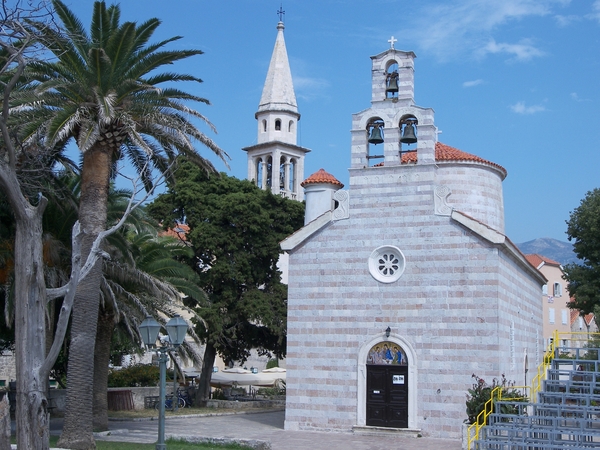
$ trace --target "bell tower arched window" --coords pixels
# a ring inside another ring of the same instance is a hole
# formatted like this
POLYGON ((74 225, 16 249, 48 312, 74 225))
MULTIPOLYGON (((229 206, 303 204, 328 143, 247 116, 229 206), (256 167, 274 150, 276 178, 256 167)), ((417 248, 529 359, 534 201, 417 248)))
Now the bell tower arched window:
POLYGON ((367 158, 370 166, 377 164, 377 159, 383 159, 384 157, 383 147, 384 139, 384 123, 382 119, 378 118, 374 118, 369 121, 366 129, 367 137, 367 158), (381 147, 376 147, 382 143, 381 147))
POLYGON ((279 188, 281 191, 285 191, 286 183, 286 176, 287 160, 283 155, 280 159, 279 172, 279 188))
POLYGON ((288 190, 295 194, 295 184, 296 178, 297 162, 295 158, 290 159, 289 173, 288 186, 288 190))
POLYGON ((386 85, 385 94, 386 92, 386 98, 397 99, 399 87, 398 82, 399 82, 398 63, 392 59, 389 63, 386 73, 385 81, 386 85))
POLYGON ((280 119, 276 119, 275 122, 275 129, 276 131, 280 131, 281 129, 281 121, 280 119))
POLYGON ((266 166, 265 171, 266 169, 266 186, 270 188, 272 187, 273 183, 272 184, 273 170, 273 161, 271 156, 270 155, 267 159, 266 166))
POLYGON ((254 181, 259 188, 262 188, 263 184, 263 177, 264 171, 263 162, 262 158, 257 158, 255 161, 255 171, 256 177, 254 181))
POLYGON ((267 120, 263 119, 262 122, 262 131, 265 132, 267 131, 267 120))
POLYGON ((412 145, 417 143, 417 129, 418 121, 415 116, 411 115, 404 115, 400 120, 399 124, 400 132, 400 138, 399 143, 400 149, 400 153, 415 151, 418 150, 415 148, 411 148, 412 145))

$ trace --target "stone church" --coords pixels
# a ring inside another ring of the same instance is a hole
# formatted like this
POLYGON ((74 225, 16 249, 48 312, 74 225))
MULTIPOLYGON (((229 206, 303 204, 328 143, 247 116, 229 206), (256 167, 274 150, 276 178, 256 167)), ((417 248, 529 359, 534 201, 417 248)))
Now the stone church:
POLYGON ((525 258, 505 234, 502 183, 508 172, 500 165, 438 142, 433 109, 414 104, 415 53, 394 49, 394 38, 389 49, 372 57, 372 95, 370 107, 352 116, 349 186, 346 190, 334 176, 322 169, 303 180, 304 159, 309 150, 296 145, 298 110, 280 21, 275 47, 258 111, 258 144, 244 149, 248 155, 248 177, 264 189, 306 202, 306 225, 280 244, 289 258, 288 276, 287 395, 285 423, 286 430, 375 431, 390 428, 433 437, 460 438, 464 421, 466 393, 476 375, 490 381, 504 374, 518 385, 529 384, 542 354, 542 315, 539 297, 545 279, 525 258))

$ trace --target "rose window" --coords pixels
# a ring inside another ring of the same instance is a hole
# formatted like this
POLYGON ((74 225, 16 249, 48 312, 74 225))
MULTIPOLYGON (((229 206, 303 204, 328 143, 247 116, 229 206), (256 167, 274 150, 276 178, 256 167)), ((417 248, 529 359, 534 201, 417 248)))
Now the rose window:
POLYGON ((401 251, 396 246, 381 246, 373 251, 369 258, 369 270, 372 276, 377 280, 384 283, 390 283, 399 279, 405 268, 405 258, 401 251))

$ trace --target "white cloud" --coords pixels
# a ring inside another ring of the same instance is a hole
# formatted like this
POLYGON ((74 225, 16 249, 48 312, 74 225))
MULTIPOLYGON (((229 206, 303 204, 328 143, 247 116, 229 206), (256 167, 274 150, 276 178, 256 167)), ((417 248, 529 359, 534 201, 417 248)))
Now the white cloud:
POLYGON ((561 15, 557 15, 554 17, 557 23, 560 27, 565 27, 570 25, 583 19, 579 16, 575 15, 566 15, 568 16, 561 15))
POLYGON ((518 102, 514 105, 509 106, 515 113, 520 114, 526 115, 530 114, 534 114, 538 112, 542 112, 547 109, 542 105, 525 106, 525 102, 518 102))
POLYGON ((591 101, 590 99, 586 99, 580 98, 578 94, 576 92, 572 92, 570 95, 571 99, 578 102, 584 102, 591 101))
POLYGON ((600 0, 595 0, 593 4, 592 5, 592 12, 585 17, 587 17, 600 23, 600 0))
MULTIPOLYGON (((481 47, 488 48, 490 41, 495 42, 492 35, 505 25, 531 17, 554 16, 556 7, 567 5, 569 1, 559 0, 505 0, 501 1, 479 0, 453 0, 433 5, 429 2, 411 13, 411 30, 404 30, 403 36, 410 36, 418 41, 419 47, 438 56, 442 60, 451 58, 460 52, 465 51, 470 53, 487 54, 491 51, 481 51, 481 47)), ((517 44, 497 44, 505 46, 505 51, 512 53, 520 60, 542 55, 545 53, 535 48, 530 42, 517 44)))
POLYGON ((526 39, 517 44, 499 43, 492 39, 482 48, 478 51, 482 55, 491 54, 506 53, 513 56, 515 60, 524 61, 530 60, 535 57, 539 57, 544 55, 544 52, 543 52, 532 45, 530 40, 526 39))
POLYGON ((478 80, 467 81, 462 84, 463 87, 467 88, 476 86, 481 84, 485 82, 481 79, 476 79, 478 80))

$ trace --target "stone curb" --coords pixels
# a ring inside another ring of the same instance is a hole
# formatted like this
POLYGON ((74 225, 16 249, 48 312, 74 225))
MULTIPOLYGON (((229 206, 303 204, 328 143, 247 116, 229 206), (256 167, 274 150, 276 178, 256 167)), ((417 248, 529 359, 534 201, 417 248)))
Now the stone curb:
MULTIPOLYGON (((282 407, 283 408, 277 408, 265 410, 246 410, 236 411, 217 413, 203 413, 183 415, 171 416, 166 416, 164 420, 185 418, 204 417, 222 416, 233 415, 254 414, 274 412, 280 411, 284 411, 286 409, 282 407)), ((157 421, 158 417, 152 416, 154 417, 121 418, 109 418, 108 420, 111 422, 126 422, 131 421, 135 422, 140 421, 157 421)), ((106 433, 105 431, 100 433, 106 433)))

